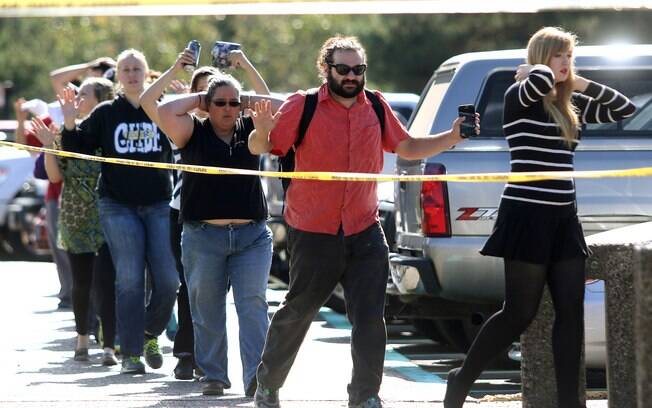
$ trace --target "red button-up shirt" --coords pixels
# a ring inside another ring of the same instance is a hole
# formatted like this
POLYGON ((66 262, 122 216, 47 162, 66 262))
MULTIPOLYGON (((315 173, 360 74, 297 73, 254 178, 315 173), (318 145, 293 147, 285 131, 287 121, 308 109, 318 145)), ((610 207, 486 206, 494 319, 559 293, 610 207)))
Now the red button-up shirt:
MULTIPOLYGON (((385 114, 384 131, 381 136, 380 124, 371 103, 363 92, 359 94, 355 104, 348 109, 331 98, 329 89, 325 83, 319 90, 317 106, 309 127, 295 157, 295 171, 318 171, 380 173, 383 166, 383 150, 393 152, 398 144, 409 137, 407 131, 393 114, 391 108, 382 95, 376 92, 384 108, 385 114)), ((377 182, 318 181, 293 179, 286 194, 285 221, 294 228, 310 232, 336 234, 341 226, 345 236, 361 232, 378 220, 377 182)), ((300 120, 305 102, 305 92, 301 91, 289 97, 280 108, 281 116, 270 135, 270 141, 273 146, 272 154, 284 156, 297 139, 300 120)))

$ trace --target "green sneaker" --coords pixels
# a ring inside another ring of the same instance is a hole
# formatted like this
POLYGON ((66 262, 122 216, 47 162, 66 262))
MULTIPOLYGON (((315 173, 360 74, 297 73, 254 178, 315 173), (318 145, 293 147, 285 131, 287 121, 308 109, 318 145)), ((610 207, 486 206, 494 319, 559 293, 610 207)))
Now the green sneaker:
POLYGON ((144 345, 144 353, 145 361, 150 368, 156 369, 160 368, 163 363, 163 357, 159 349, 157 338, 146 338, 144 345))
POLYGON ((145 374, 145 367, 141 360, 139 356, 125 356, 122 361, 121 374, 145 374))

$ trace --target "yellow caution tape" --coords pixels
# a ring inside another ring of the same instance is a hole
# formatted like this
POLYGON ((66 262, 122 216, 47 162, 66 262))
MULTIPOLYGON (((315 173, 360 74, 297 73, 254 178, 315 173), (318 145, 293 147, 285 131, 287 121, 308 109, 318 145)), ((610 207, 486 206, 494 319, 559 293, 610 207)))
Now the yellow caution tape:
POLYGON ((512 173, 508 172, 428 175, 393 175, 362 173, 334 172, 293 172, 265 171, 220 167, 151 162, 128 159, 102 157, 47 148, 29 146, 0 140, 0 146, 10 147, 28 151, 48 153, 63 157, 101 162, 105 163, 182 171, 205 174, 222 175, 246 175, 324 181, 404 181, 410 182, 425 181, 482 182, 521 182, 565 178, 602 178, 625 177, 643 177, 652 176, 652 167, 613 170, 573 171, 530 172, 512 173))
MULTIPOLYGON (((86 0, 0 0, 0 7, 18 7, 25 8, 48 7, 86 7, 119 6, 152 5, 179 5, 185 3, 178 0, 86 0)), ((220 4, 243 3, 270 2, 287 2, 292 0, 193 0, 191 4, 220 4)))

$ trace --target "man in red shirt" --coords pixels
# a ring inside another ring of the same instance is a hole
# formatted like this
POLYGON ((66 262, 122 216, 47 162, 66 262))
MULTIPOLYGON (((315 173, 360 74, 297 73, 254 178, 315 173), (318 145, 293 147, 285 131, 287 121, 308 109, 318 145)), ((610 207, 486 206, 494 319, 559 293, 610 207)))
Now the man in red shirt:
MULTIPOLYGON (((375 182, 317 181, 293 179, 286 194, 285 220, 289 226, 288 247, 290 254, 290 285, 284 304, 275 314, 270 325, 261 363, 257 373, 258 387, 255 397, 255 406, 259 408, 279 408, 278 391, 284 382, 312 320, 339 282, 344 288, 348 316, 352 324, 351 342, 354 371, 348 389, 350 407, 370 408, 383 407, 378 394, 382 378, 386 340, 384 317, 385 292, 388 275, 388 248, 378 218, 378 205, 375 182)), ((460 119, 455 121, 451 130, 438 135, 415 139, 410 137, 380 93, 376 92, 385 113, 383 132, 370 100, 363 93, 365 82, 365 51, 355 37, 334 37, 327 40, 322 47, 316 64, 325 83, 319 89, 316 110, 300 147, 296 151, 295 171, 323 171, 380 173, 383 166, 383 150, 394 152, 407 159, 417 159, 431 156, 449 148, 461 140, 459 129, 460 119)), ((249 137, 249 147, 253 154, 269 153, 284 156, 296 141, 306 93, 301 91, 287 99, 275 116, 265 103, 258 106, 252 114, 256 128, 249 137)))

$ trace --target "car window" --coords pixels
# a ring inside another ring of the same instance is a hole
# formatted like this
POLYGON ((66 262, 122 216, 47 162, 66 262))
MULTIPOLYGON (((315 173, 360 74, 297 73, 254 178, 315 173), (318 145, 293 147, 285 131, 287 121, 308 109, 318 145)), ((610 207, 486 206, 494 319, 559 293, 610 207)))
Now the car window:
POLYGON ((502 137, 503 111, 504 95, 508 87, 514 83, 515 70, 502 70, 490 74, 485 83, 485 86, 477 108, 481 118, 481 137, 502 137))
POLYGON ((652 98, 652 71, 643 69, 636 70, 585 70, 580 74, 587 78, 604 84, 618 90, 630 98, 637 107, 635 114, 621 122, 601 124, 588 124, 584 126, 582 137, 592 137, 603 135, 605 131, 609 131, 610 135, 635 136, 652 136, 652 108, 649 103, 652 98))
POLYGON ((414 137, 419 137, 435 133, 433 129, 435 117, 448 88, 455 71, 455 66, 449 66, 444 69, 438 70, 430 81, 426 88, 427 92, 421 98, 417 106, 412 119, 409 123, 409 132, 414 137))
MULTIPOLYGON (((589 137, 604 136, 605 131, 609 131, 609 136, 635 136, 652 137, 652 71, 643 69, 616 69, 612 70, 587 70, 579 71, 580 75, 618 90, 630 98, 638 108, 636 114, 622 122, 599 124, 589 124, 583 127, 582 137, 589 137)), ((503 137, 502 128, 503 100, 504 94, 508 87, 513 84, 515 71, 511 70, 494 71, 488 76, 477 109, 481 116, 481 137, 503 137)))
POLYGON ((413 106, 396 106, 394 107, 393 108, 394 112, 400 114, 399 118, 400 120, 402 116, 402 123, 405 125, 411 116, 414 108, 413 106))

